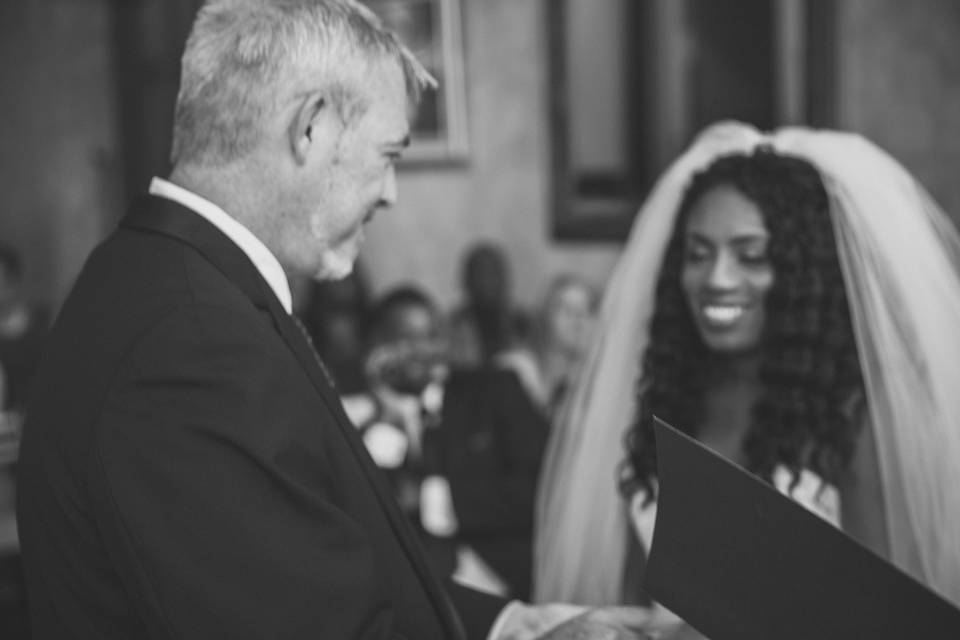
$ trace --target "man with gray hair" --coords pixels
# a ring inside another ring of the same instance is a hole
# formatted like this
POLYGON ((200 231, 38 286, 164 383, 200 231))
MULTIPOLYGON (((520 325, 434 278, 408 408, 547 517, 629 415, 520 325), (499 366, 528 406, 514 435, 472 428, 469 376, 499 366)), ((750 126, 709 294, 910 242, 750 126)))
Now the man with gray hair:
POLYGON ((183 56, 169 180, 156 178, 110 237, 93 252, 61 310, 36 380, 21 449, 18 514, 34 638, 367 638, 531 638, 545 632, 554 637, 629 637, 614 619, 572 607, 511 605, 438 580, 428 569, 419 545, 349 421, 320 361, 291 315, 290 275, 340 279, 353 268, 366 222, 397 198, 394 164, 408 142, 407 103, 432 81, 418 61, 362 6, 349 0, 210 0, 200 9, 183 56))

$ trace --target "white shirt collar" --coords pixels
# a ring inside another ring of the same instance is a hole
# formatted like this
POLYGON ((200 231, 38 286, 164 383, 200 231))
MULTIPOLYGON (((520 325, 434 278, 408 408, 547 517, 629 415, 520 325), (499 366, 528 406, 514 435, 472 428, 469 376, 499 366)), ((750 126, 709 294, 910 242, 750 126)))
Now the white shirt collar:
POLYGON ((292 297, 288 280, 280 264, 268 248, 251 232, 217 205, 186 189, 159 177, 153 177, 149 189, 150 194, 177 202, 200 215, 214 225, 229 238, 247 255, 278 298, 287 313, 292 313, 292 297))

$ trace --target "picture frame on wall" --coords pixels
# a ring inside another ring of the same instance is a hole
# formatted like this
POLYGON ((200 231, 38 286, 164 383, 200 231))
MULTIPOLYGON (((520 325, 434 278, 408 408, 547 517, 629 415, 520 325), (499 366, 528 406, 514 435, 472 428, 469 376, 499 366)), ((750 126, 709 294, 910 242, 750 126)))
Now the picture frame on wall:
POLYGON ((462 31, 461 0, 366 0, 365 4, 377 14, 388 28, 395 32, 438 82, 437 89, 427 89, 422 93, 420 103, 411 117, 411 145, 404 154, 402 164, 437 164, 460 163, 466 161, 469 151, 462 31))
POLYGON ((552 181, 552 239, 559 241, 590 242, 623 242, 632 227, 635 216, 658 176, 707 124, 728 119, 744 121, 764 130, 797 123, 829 128, 835 119, 837 49, 836 4, 825 0, 739 0, 735 3, 699 2, 695 0, 557 0, 549 4, 548 27, 552 181))

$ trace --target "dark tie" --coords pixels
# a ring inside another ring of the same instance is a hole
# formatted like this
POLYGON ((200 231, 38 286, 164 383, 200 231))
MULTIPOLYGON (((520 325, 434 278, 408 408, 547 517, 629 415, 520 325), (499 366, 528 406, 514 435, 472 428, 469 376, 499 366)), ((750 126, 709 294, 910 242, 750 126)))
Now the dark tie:
POLYGON ((316 348, 312 337, 307 328, 296 314, 290 314, 290 317, 306 341, 315 360, 322 372, 325 378, 332 388, 336 389, 336 385, 333 378, 322 360, 316 348))

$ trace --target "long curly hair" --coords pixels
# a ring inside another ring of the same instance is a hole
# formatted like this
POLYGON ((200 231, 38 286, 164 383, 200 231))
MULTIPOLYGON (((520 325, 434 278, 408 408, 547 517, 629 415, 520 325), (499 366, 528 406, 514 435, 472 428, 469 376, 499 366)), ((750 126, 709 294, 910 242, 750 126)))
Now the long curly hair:
POLYGON ((759 373, 761 392, 753 407, 742 448, 747 468, 770 483, 774 469, 781 464, 792 472, 795 483, 802 468, 807 468, 834 484, 849 466, 860 424, 850 405, 862 392, 862 379, 856 344, 830 216, 828 195, 816 168, 804 160, 762 148, 749 155, 722 156, 694 177, 685 193, 658 278, 654 313, 651 320, 649 345, 643 357, 636 421, 626 435, 627 458, 620 471, 624 491, 639 484, 651 499, 655 499, 656 455, 653 424, 655 414, 695 438, 704 415, 704 396, 711 354, 699 335, 681 287, 686 222, 694 204, 707 192, 719 186, 733 187, 757 205, 770 236, 768 252, 775 279, 766 299, 766 321, 761 345, 759 373))

